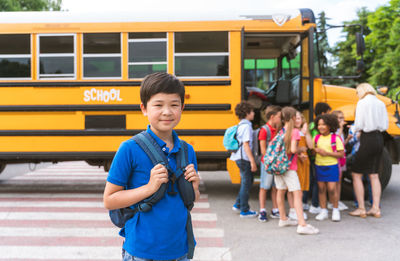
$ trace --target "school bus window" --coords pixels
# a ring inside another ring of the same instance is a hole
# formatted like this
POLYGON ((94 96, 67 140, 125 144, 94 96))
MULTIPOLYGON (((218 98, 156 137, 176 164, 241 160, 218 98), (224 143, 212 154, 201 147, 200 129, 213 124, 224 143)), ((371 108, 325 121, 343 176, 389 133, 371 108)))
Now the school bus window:
POLYGON ((276 77, 277 61, 276 59, 244 59, 245 85, 247 87, 257 87, 261 89, 266 90, 276 81, 276 77))
POLYGON ((228 32, 178 32, 174 34, 175 46, 175 64, 175 75, 180 76, 189 77, 193 76, 198 77, 209 77, 222 76, 224 77, 229 76, 229 55, 228 32))
POLYGON ((121 78, 121 33, 88 33, 83 35, 83 74, 85 78, 121 78))
POLYGON ((39 35, 39 79, 58 78, 75 78, 75 35, 39 35))
POLYGON ((128 62, 129 70, 129 78, 142 78, 149 74, 156 72, 167 72, 167 37, 166 33, 129 33, 128 45, 129 47, 129 58, 128 62))
POLYGON ((30 34, 0 34, 0 78, 6 79, 19 78, 31 78, 31 51, 30 34))

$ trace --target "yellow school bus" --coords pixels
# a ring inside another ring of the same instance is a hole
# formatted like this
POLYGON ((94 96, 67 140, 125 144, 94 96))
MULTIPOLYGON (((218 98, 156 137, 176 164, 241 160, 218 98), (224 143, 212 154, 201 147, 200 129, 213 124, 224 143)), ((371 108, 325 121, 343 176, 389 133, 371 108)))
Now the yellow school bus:
MULTIPOLYGON (((313 12, 309 9, 270 12, 266 10, 240 13, 169 13, 164 15, 134 11, 116 13, 86 14, 63 12, 25 12, 1 13, 0 23, 0 162, 3 169, 6 163, 25 162, 84 160, 93 165, 103 165, 107 170, 120 143, 146 128, 147 120, 140 111, 139 87, 144 75, 155 72, 168 72, 180 78, 186 86, 185 109, 181 121, 176 129, 181 138, 193 145, 197 153, 200 169, 228 169, 233 183, 240 182, 239 173, 222 144, 223 135, 226 128, 239 122, 234 113, 235 105, 246 98, 256 106, 255 126, 263 122, 259 112, 270 104, 288 105, 295 106, 312 119, 314 103, 321 101, 328 102, 335 109, 344 109, 347 120, 353 120, 356 98, 354 89, 323 85, 318 73, 315 34, 316 26, 313 12)), ((386 140, 389 153, 394 163, 398 161, 398 149, 395 139, 400 132, 395 116, 395 105, 385 99, 391 121, 386 140)))

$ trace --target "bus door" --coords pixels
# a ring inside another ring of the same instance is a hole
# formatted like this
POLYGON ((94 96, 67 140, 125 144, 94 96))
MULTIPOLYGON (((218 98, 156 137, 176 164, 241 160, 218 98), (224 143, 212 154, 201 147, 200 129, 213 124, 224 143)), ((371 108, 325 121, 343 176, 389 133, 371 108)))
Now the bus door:
POLYGON ((301 91, 302 82, 300 81, 301 37, 299 33, 244 33, 243 44, 243 83, 245 95, 248 101, 252 103, 255 108, 255 118, 253 123, 255 128, 264 124, 266 120, 262 112, 268 105, 273 104, 284 106, 298 106, 301 102, 301 91))

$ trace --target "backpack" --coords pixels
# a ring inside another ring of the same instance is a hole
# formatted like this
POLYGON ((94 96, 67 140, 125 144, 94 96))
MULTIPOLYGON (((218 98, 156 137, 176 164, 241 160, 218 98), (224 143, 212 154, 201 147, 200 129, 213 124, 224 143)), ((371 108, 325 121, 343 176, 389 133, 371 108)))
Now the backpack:
POLYGON ((184 178, 183 174, 188 163, 188 145, 185 141, 180 140, 181 147, 176 156, 177 164, 177 168, 175 172, 171 170, 168 164, 168 160, 161 148, 153 137, 145 131, 144 131, 131 138, 137 143, 150 159, 153 165, 162 164, 167 168, 169 175, 169 182, 162 184, 156 193, 138 203, 135 208, 128 207, 120 209, 110 210, 109 213, 110 218, 113 224, 120 228, 124 227, 126 222, 138 212, 147 212, 151 210, 153 205, 155 204, 163 198, 165 194, 175 195, 179 192, 188 211, 186 227, 188 243, 188 257, 189 259, 193 258, 194 250, 194 238, 190 211, 194 205, 195 195, 192 184, 184 178), (177 182, 178 192, 174 191, 173 183, 177 182), (166 192, 169 186, 171 187, 171 191, 166 192))
POLYGON ((237 134, 238 128, 241 124, 240 123, 231 127, 230 127, 225 131, 223 139, 223 144, 225 148, 228 152, 236 152, 242 145, 237 139, 237 134))
POLYGON ((261 157, 262 157, 260 148, 259 143, 259 133, 261 129, 265 129, 267 134, 267 136, 266 142, 268 148, 268 145, 271 140, 271 138, 272 134, 270 129, 266 124, 259 128, 253 131, 253 140, 252 149, 253 155, 255 159, 257 164, 261 162, 261 157))
POLYGON ((290 159, 289 159, 285 149, 284 138, 286 132, 284 128, 282 128, 269 144, 264 158, 264 163, 267 173, 274 175, 282 175, 289 170, 294 155, 293 153, 290 159))
MULTIPOLYGON (((339 136, 335 134, 337 133, 332 133, 331 138, 331 144, 332 150, 333 152, 337 152, 336 141, 336 137, 340 137, 338 138, 343 142, 342 138, 339 136)), ((346 155, 342 156, 344 157, 338 159, 339 166, 342 167, 346 165, 346 155)), ((315 137, 315 146, 317 146, 317 143, 321 135, 322 134, 317 134, 315 137)))

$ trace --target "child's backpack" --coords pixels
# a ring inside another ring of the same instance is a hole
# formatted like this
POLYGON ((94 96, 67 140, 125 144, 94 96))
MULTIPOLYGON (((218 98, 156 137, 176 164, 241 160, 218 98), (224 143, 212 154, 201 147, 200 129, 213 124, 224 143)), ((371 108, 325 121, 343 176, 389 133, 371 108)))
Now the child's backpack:
MULTIPOLYGON (((343 142, 342 138, 334 133, 332 133, 331 136, 331 144, 332 150, 333 152, 337 152, 336 139, 336 137, 340 137, 338 138, 343 142)), ((342 156, 344 157, 338 159, 339 166, 342 167, 346 165, 346 155, 342 156)), ((317 146, 318 141, 321 135, 322 134, 317 134, 315 137, 315 146, 317 146)))
POLYGON ((282 128, 269 144, 264 158, 264 163, 267 173, 275 175, 282 175, 289 170, 294 154, 293 153, 290 159, 289 159, 286 151, 284 142, 285 130, 286 129, 282 128))
POLYGON ((180 139, 180 143, 181 147, 176 156, 177 164, 177 168, 175 172, 169 167, 167 158, 161 148, 151 135, 145 131, 144 131, 131 138, 137 143, 150 159, 153 165, 162 164, 167 168, 169 175, 169 182, 162 184, 157 192, 137 204, 135 208, 128 207, 120 209, 110 210, 109 215, 112 223, 118 227, 123 228, 126 222, 138 212, 147 212, 151 210, 153 205, 157 203, 167 193, 171 195, 175 195, 179 192, 188 211, 188 215, 186 227, 188 243, 188 258, 192 260, 194 252, 194 238, 190 211, 194 205, 195 195, 192 184, 184 178, 185 169, 188 164, 188 146, 186 142, 180 139), (177 182, 178 192, 174 191, 173 183, 177 182), (171 187, 171 191, 166 192, 169 186, 171 187))
POLYGON ((261 150, 259 144, 259 134, 261 129, 265 129, 267 134, 266 140, 267 148, 268 146, 268 145, 271 140, 272 134, 270 129, 267 124, 266 124, 259 128, 253 131, 253 140, 252 149, 253 155, 255 159, 257 164, 260 163, 262 155, 261 154, 261 150))
POLYGON ((235 152, 240 148, 242 144, 237 140, 237 132, 238 128, 241 124, 240 123, 231 127, 230 127, 225 131, 223 139, 223 144, 227 151, 230 152, 235 152))

